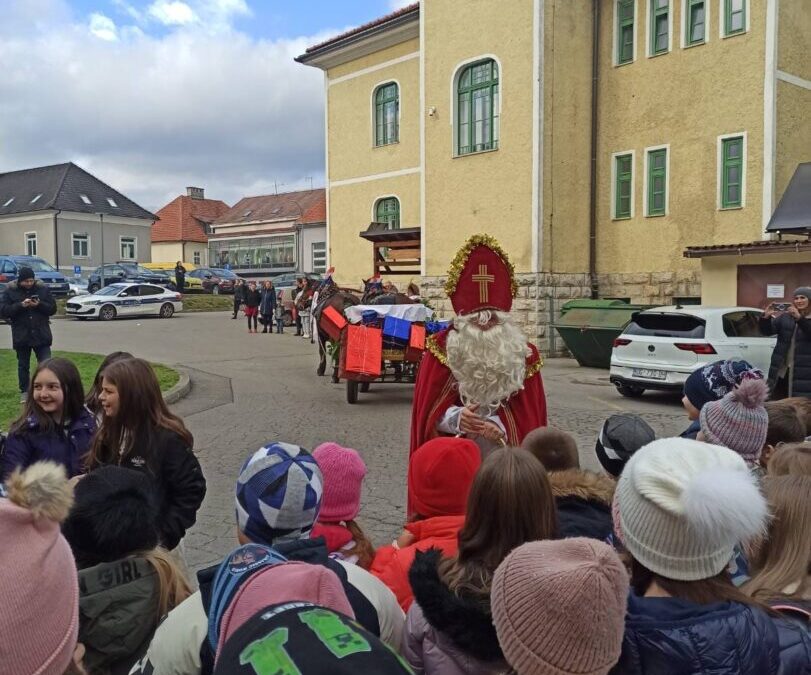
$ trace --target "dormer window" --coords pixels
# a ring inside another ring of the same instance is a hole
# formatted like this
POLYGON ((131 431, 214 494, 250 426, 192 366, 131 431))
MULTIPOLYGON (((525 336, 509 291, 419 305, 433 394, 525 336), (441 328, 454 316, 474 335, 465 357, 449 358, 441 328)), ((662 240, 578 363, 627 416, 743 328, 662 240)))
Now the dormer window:
POLYGON ((40 194, 38 194, 31 199, 30 204, 35 204, 42 196, 41 192, 40 194))
POLYGON ((14 200, 14 197, 10 197, 3 205, 3 207, 6 207, 12 204, 14 200))
POLYGON ((93 204, 89 197, 85 194, 79 194, 80 198, 85 204, 89 205, 93 204))
POLYGON ((107 197, 107 201, 110 206, 114 208, 118 208, 118 205, 115 200, 111 197, 107 197))

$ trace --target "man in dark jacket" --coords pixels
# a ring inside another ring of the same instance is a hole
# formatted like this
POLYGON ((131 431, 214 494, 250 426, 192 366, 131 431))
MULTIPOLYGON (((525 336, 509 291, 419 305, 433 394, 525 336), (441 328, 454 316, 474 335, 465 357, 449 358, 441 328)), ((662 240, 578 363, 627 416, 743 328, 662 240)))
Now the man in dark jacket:
POLYGON ((31 351, 35 353, 38 363, 51 357, 52 336, 49 317, 56 313, 56 305, 47 286, 36 279, 32 268, 21 266, 17 281, 9 284, 3 294, 0 306, 0 316, 10 321, 12 329, 12 343, 17 355, 18 365, 18 381, 19 389, 24 399, 30 381, 30 361, 31 351))
POLYGON ((236 320, 241 305, 244 301, 246 288, 243 279, 237 279, 234 284, 233 313, 232 319, 236 320))

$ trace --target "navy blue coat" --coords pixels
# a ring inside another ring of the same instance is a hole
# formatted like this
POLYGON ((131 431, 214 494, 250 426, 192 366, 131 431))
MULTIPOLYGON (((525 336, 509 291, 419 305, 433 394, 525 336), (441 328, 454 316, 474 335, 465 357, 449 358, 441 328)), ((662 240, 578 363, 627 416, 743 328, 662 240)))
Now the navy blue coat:
POLYGON ((259 306, 259 310, 262 315, 273 317, 277 303, 276 296, 276 292, 274 288, 268 289, 263 288, 261 292, 261 301, 259 306))
POLYGON ((23 428, 9 433, 4 453, 0 462, 0 476, 4 479, 17 467, 26 468, 37 461, 51 461, 65 466, 69 478, 82 473, 83 458, 90 448, 92 438, 96 430, 96 418, 84 407, 79 417, 70 423, 62 433, 58 430, 48 431, 41 429, 36 419, 31 417, 23 428))
POLYGON ((625 631, 620 660, 611 672, 612 675, 678 675, 693 674, 730 675, 805 675, 811 672, 811 640, 803 629, 786 621, 775 619, 754 607, 732 602, 725 602, 703 605, 673 598, 640 598, 631 593, 629 597, 625 631))

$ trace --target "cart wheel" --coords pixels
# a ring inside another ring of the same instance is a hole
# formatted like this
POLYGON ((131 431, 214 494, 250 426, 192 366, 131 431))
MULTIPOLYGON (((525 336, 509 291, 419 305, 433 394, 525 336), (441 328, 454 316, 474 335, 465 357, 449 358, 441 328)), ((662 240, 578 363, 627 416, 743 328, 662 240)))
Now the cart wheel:
POLYGON ((353 404, 357 403, 358 397, 359 383, 355 381, 348 380, 346 384, 347 384, 346 395, 347 393, 347 401, 349 404, 353 404))
POLYGON ((362 382, 359 389, 361 393, 365 393, 369 392, 370 388, 370 383, 368 382, 362 382))

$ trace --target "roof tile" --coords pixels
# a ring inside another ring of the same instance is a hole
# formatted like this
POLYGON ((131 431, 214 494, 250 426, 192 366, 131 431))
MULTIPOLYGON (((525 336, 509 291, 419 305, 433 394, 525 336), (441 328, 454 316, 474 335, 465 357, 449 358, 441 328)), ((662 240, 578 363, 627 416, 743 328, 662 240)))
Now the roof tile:
POLYGON ((210 223, 229 210, 229 206, 221 200, 203 199, 194 199, 185 195, 176 198, 157 212, 159 219, 152 227, 152 242, 184 241, 205 243, 209 240, 203 223, 210 223))

